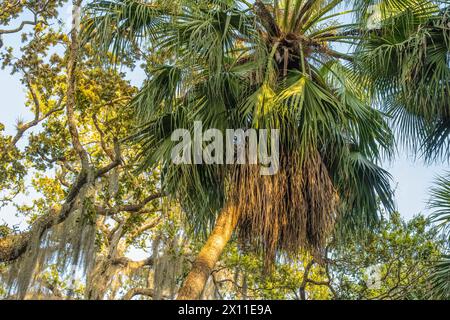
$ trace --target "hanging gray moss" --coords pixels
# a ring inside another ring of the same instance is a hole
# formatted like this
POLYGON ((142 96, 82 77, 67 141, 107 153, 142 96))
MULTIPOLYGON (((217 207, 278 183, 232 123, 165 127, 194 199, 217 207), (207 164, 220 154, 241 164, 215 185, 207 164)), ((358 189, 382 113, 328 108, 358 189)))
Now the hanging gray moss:
MULTIPOLYGON (((92 203, 91 199, 94 195, 94 188, 85 187, 80 193, 79 200, 72 211, 63 223, 56 224, 51 228, 45 230, 41 223, 34 224, 31 230, 30 241, 24 254, 10 265, 7 280, 8 291, 7 296, 11 299, 24 299, 38 292, 42 292, 42 283, 38 277, 51 265, 55 265, 62 274, 71 273, 73 286, 76 276, 85 277, 92 268, 95 255, 95 241, 96 237, 95 214, 92 209, 92 203)), ((68 297, 72 296, 73 288, 70 287, 68 297)))
MULTIPOLYGON (((99 188, 91 184, 80 192, 78 198, 64 223, 56 224, 50 229, 41 228, 36 223, 30 233, 30 241, 25 253, 17 260, 8 266, 8 274, 3 277, 8 289, 7 296, 12 299, 70 298, 79 297, 79 283, 85 283, 85 298, 99 300, 107 298, 114 299, 125 294, 124 290, 130 283, 139 287, 153 289, 155 294, 151 299, 174 299, 183 279, 183 272, 186 265, 185 257, 183 252, 187 239, 176 226, 170 231, 159 231, 152 241, 152 266, 132 263, 117 263, 117 258, 124 257, 130 244, 123 237, 123 226, 115 231, 115 235, 101 251, 96 247, 98 218, 94 207, 95 191, 99 188), (46 281, 45 276, 53 265, 59 274, 68 284, 63 293, 46 281)), ((101 219, 108 219, 102 215, 101 219)))
POLYGON ((176 235, 172 238, 166 239, 168 241, 158 241, 157 245, 154 249, 154 274, 153 285, 154 293, 153 300, 159 300, 165 298, 174 299, 178 290, 179 285, 179 281, 182 276, 183 270, 184 256, 182 252, 182 238, 176 235))
MULTIPOLYGON (((120 226, 110 243, 106 252, 100 252, 95 258, 95 263, 91 271, 88 275, 86 282, 86 291, 85 295, 87 300, 102 300, 109 291, 117 291, 116 277, 117 273, 122 267, 117 264, 113 264, 113 259, 119 255, 122 255, 124 250, 123 244, 120 240, 123 233, 123 226, 120 226)), ((125 270, 126 274, 129 271, 125 270)))

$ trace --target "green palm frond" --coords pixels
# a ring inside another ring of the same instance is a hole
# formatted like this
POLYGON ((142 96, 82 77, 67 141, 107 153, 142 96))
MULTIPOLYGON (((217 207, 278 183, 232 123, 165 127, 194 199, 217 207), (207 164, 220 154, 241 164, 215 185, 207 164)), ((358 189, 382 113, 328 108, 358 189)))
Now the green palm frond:
POLYGON ((395 206, 392 200, 392 193, 390 183, 392 179, 391 175, 386 171, 366 158, 360 153, 355 151, 350 153, 347 164, 342 168, 343 172, 337 176, 343 195, 348 200, 344 202, 342 211, 345 213, 336 230, 337 239, 341 240, 364 238, 377 226, 380 221, 378 211, 380 204, 389 212, 394 212, 395 206))
POLYGON ((372 77, 382 107, 393 119, 394 128, 398 131, 399 140, 407 146, 421 153, 427 160, 448 159, 450 138, 449 124, 450 106, 447 98, 449 90, 450 67, 449 66, 450 34, 447 27, 450 17, 449 8, 445 2, 435 1, 417 1, 416 7, 399 9, 396 14, 384 20, 378 29, 369 32, 366 39, 359 44, 357 50, 357 63, 360 71, 372 77))
POLYGON ((176 2, 158 1, 149 1, 149 2, 130 0, 123 0, 119 1, 111 0, 105 0, 101 1, 95 1, 87 5, 85 15, 82 34, 85 40, 92 41, 101 46, 99 49, 106 51, 111 50, 114 55, 125 55, 142 47, 150 40, 158 39, 163 34, 169 18, 177 8, 176 2))
POLYGON ((432 285, 432 289, 430 297, 434 299, 439 299, 448 300, 450 297, 450 256, 445 256, 442 260, 435 265, 433 269, 433 272, 430 279, 432 285))
POLYGON ((431 191, 431 200, 429 206, 434 211, 431 217, 432 221, 445 228, 450 227, 450 174, 438 178, 434 186, 431 191))
MULTIPOLYGON (((430 208, 433 209, 433 213, 430 218, 432 222, 434 222, 439 230, 443 231, 443 236, 450 240, 450 172, 445 176, 439 177, 431 191, 431 195, 430 208)), ((430 278, 430 281, 432 285, 431 296, 433 298, 446 299, 450 298, 450 256, 447 255, 443 257, 441 261, 437 263, 433 268, 433 272, 430 278)))

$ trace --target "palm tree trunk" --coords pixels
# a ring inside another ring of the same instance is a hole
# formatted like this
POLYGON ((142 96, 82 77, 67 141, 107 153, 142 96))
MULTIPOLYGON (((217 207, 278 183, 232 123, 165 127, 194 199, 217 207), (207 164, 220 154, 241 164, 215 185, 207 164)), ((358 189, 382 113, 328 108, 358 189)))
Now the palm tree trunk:
POLYGON ((235 212, 232 208, 228 207, 222 211, 218 218, 215 226, 207 242, 202 249, 194 263, 191 270, 178 294, 177 300, 198 300, 200 297, 204 289, 208 279, 213 269, 223 252, 225 247, 230 240, 237 223, 235 212))

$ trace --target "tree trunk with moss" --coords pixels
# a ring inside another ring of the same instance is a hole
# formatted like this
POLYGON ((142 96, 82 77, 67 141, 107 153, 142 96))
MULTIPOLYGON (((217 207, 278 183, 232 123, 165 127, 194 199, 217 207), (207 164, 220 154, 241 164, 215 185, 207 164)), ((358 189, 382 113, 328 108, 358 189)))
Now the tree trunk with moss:
POLYGON ((227 244, 230 240, 237 223, 236 215, 234 209, 228 208, 223 210, 218 218, 215 226, 207 242, 202 249, 195 261, 191 270, 178 294, 178 300, 198 300, 200 297, 204 289, 208 279, 212 272, 214 267, 219 260, 227 244))

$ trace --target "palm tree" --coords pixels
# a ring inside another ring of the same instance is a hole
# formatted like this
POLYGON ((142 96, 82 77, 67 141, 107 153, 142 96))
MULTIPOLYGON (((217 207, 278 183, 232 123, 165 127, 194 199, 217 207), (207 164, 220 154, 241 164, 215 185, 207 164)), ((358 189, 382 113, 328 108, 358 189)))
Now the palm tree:
POLYGON ((186 221, 197 235, 213 229, 178 295, 178 299, 197 299, 227 243, 235 232, 244 249, 262 252, 268 269, 279 255, 295 256, 305 249, 319 257, 332 233, 340 237, 361 235, 377 223, 379 200, 389 210, 393 209, 388 173, 378 166, 379 159, 392 153, 392 135, 381 113, 372 107, 372 92, 367 89, 372 79, 354 71, 354 55, 345 45, 357 45, 361 40, 362 23, 347 23, 345 17, 351 13, 340 0, 286 0, 282 1, 208 0, 162 1, 106 0, 93 2, 89 7, 84 27, 85 37, 103 51, 110 51, 115 55, 127 55, 148 48, 151 62, 148 78, 133 103, 140 128, 132 139, 143 147, 139 159, 143 170, 158 164, 164 167, 162 183, 165 191, 180 202, 186 215, 186 221), (174 165, 171 160, 171 151, 176 143, 171 140, 171 133, 178 128, 194 130, 194 121, 202 121, 205 128, 230 129, 280 129, 280 171, 274 176, 260 176, 258 165, 174 165))

